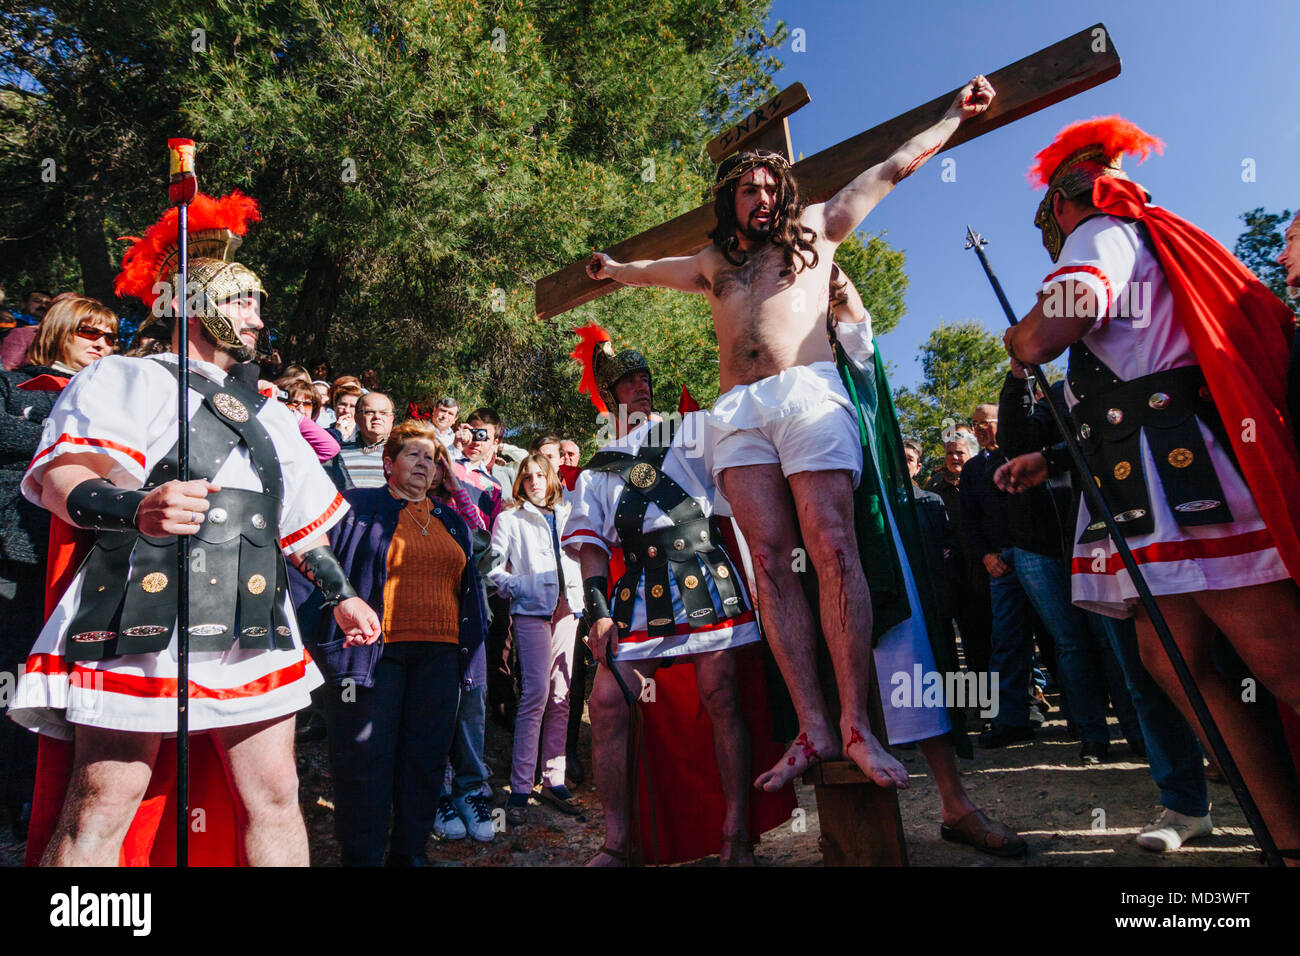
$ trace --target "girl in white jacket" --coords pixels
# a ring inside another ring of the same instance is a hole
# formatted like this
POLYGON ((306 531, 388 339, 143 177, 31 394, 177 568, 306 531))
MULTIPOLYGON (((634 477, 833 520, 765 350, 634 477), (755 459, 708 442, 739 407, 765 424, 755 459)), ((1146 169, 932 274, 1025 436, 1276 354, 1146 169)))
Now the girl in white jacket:
POLYGON ((532 454, 521 463, 513 486, 514 506, 498 516, 492 536, 493 568, 488 574, 502 596, 510 600, 512 625, 524 690, 517 711, 507 822, 514 826, 526 822, 526 810, 539 757, 543 765, 542 797, 565 813, 577 814, 581 809, 565 785, 565 752, 572 658, 582 598, 580 566, 558 546, 570 511, 559 477, 545 455, 532 454))

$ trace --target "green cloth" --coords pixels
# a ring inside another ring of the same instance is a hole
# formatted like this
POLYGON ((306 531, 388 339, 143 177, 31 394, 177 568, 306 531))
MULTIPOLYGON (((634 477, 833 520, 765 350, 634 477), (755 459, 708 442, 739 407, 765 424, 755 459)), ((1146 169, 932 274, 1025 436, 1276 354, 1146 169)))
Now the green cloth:
MULTIPOLYGON (((855 528, 862 562, 871 595, 873 618, 873 644, 888 630, 910 617, 912 612, 906 593, 899 556, 882 511, 890 506, 917 591, 938 673, 948 673, 957 670, 956 650, 946 639, 937 613, 938 605, 925 554, 898 422, 879 349, 875 350, 872 366, 865 368, 851 359, 839 343, 834 345, 838 369, 857 411, 863 451, 863 471, 855 496, 855 528)), ((957 754, 969 759, 973 756, 961 708, 949 708, 952 740, 957 754)))

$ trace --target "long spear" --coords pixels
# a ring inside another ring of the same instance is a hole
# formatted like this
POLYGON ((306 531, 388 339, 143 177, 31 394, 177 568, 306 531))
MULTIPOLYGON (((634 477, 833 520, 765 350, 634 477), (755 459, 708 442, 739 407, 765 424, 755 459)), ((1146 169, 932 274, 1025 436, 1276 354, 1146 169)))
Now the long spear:
MULTIPOLYGON (((187 296, 188 290, 188 205, 198 191, 194 159, 195 143, 189 139, 168 139, 170 166, 169 198, 178 208, 179 280, 175 292, 178 303, 177 323, 178 335, 178 481, 185 482, 190 479, 188 428, 189 413, 187 296)), ((178 659, 177 708, 176 851, 176 866, 183 868, 188 865, 189 770, 188 697, 189 643, 189 576, 190 536, 179 534, 177 553, 178 608, 177 613, 177 645, 178 659)))
MULTIPOLYGON (((1067 422, 1067 412, 1058 403, 1041 368, 1037 364, 1022 363, 1042 385, 1048 408, 1054 423, 1063 436, 1075 468, 1084 478, 1082 491, 1092 515, 1101 517, 1176 674, 1201 726, 1210 747, 1257 839, 1268 864, 1277 868, 1285 865, 1258 809, 1195 682, 1164 618, 1100 489, 1100 484, 1083 455, 1073 430, 1067 422)), ((965 248, 974 249, 1011 326, 1017 326, 1018 320, 982 248, 988 242, 968 225, 965 248)))

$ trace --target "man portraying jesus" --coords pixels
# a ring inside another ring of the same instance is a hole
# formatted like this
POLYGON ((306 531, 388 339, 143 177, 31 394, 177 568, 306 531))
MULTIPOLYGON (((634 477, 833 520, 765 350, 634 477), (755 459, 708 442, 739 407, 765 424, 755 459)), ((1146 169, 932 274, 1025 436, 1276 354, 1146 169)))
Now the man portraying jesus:
POLYGON ((659 286, 708 297, 719 345, 721 396, 712 409, 714 472, 752 552, 760 609, 768 637, 791 694, 802 731, 780 762, 756 781, 764 789, 777 789, 815 761, 845 755, 879 786, 907 786, 907 772, 872 735, 867 714, 872 625, 870 597, 853 529, 853 490, 862 474, 862 448, 852 404, 838 374, 825 332, 833 254, 882 198, 939 150, 963 121, 986 111, 995 95, 990 82, 978 75, 960 91, 942 119, 901 146, 887 159, 860 174, 826 202, 804 207, 788 162, 777 153, 745 150, 728 158, 717 171, 714 242, 696 255, 622 264, 598 252, 587 266, 590 277, 639 286, 659 286), (838 737, 817 682, 813 615, 794 571, 800 536, 819 578, 822 629, 832 658, 841 704, 838 737))

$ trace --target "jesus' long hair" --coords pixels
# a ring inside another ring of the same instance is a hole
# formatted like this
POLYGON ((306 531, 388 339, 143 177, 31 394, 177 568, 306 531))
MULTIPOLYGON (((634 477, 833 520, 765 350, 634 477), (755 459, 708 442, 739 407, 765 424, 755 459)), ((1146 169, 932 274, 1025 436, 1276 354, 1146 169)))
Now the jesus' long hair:
POLYGON ((819 256, 812 243, 817 233, 799 223, 804 207, 789 162, 779 153, 760 149, 740 151, 727 158, 718 168, 714 189, 717 224, 709 236, 728 261, 738 266, 746 261, 746 254, 739 249, 736 234, 740 226, 736 214, 736 191, 741 178, 749 171, 760 166, 768 170, 777 182, 777 194, 768 241, 782 249, 786 269, 780 274, 785 275, 818 266, 819 256))

